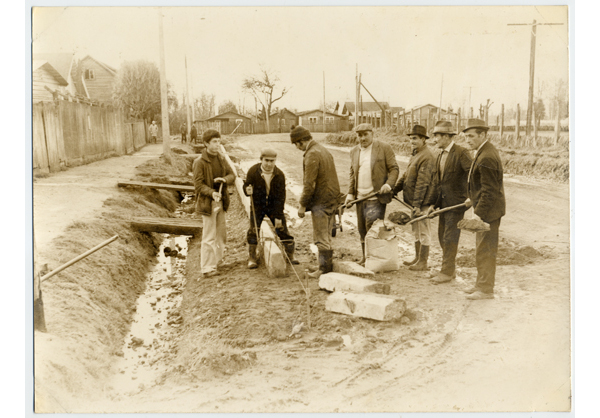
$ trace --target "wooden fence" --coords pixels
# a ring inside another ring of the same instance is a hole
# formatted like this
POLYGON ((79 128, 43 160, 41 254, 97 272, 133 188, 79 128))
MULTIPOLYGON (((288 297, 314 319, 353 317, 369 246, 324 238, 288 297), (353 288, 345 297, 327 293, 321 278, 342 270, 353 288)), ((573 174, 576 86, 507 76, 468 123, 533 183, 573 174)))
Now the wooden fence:
POLYGON ((147 141, 147 130, 144 121, 127 122, 122 111, 111 106, 100 106, 62 100, 56 100, 49 102, 33 103, 32 120, 32 152, 34 173, 40 172, 44 173, 60 171, 64 167, 79 165, 117 155, 127 154, 142 147, 147 141))
MULTIPOLYGON (((223 135, 228 135, 232 133, 247 134, 285 133, 290 133, 291 124, 279 124, 276 122, 270 122, 268 131, 266 121, 254 122, 250 121, 238 122, 212 121, 214 122, 198 122, 199 131, 203 131, 209 129, 214 129, 218 131, 223 135)), ((307 124, 303 122, 303 126, 313 132, 338 132, 351 130, 351 125, 349 121, 344 120, 325 123, 325 131, 322 123, 307 124)))

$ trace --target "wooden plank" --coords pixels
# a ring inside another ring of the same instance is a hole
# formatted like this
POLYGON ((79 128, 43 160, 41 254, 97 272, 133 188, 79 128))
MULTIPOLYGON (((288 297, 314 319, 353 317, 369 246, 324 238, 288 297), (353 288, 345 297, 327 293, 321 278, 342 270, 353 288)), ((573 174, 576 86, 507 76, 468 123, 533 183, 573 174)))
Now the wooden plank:
POLYGON ((166 233, 180 235, 199 235, 202 231, 202 223, 198 221, 194 220, 178 218, 163 218, 141 217, 136 217, 132 219, 131 224, 132 228, 139 231, 166 233))
POLYGON ((33 169, 45 173, 49 173, 49 167, 46 143, 44 131, 43 110, 42 103, 32 105, 32 119, 33 135, 32 140, 33 162, 33 169))
POLYGON ((174 184, 163 184, 146 182, 134 181, 121 181, 116 184, 120 187, 126 187, 130 186, 137 187, 146 187, 150 188, 167 190, 176 191, 188 192, 193 193, 195 190, 194 186, 190 186, 174 184))
POLYGON ((363 292, 354 292, 336 291, 330 295, 326 301, 326 310, 353 316, 372 319, 380 321, 386 321, 397 320, 402 317, 406 309, 406 303, 404 300, 394 296, 363 292))

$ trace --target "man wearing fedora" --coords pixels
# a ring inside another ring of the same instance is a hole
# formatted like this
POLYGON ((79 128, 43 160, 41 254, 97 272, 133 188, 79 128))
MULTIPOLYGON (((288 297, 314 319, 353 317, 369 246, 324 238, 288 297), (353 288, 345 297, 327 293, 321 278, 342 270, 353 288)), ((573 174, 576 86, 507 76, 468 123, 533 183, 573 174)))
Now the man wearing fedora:
POLYGON ((493 299, 500 222, 505 213, 505 198, 503 184, 503 167, 498 151, 488 140, 487 133, 489 128, 483 120, 477 119, 469 119, 466 127, 463 131, 467 142, 472 149, 476 151, 468 176, 468 184, 467 189, 468 197, 465 202, 467 207, 473 207, 475 216, 490 225, 490 231, 476 232, 476 256, 477 278, 475 286, 465 289, 468 299, 476 300, 481 299, 493 299))
MULTIPOLYGON (((456 134, 450 121, 438 121, 433 130, 434 143, 441 151, 436 160, 434 177, 437 185, 437 200, 432 208, 441 209, 463 203, 467 197, 467 179, 472 161, 467 150, 454 142, 453 138, 456 134)), ((465 208, 457 208, 439 215, 438 234, 439 242, 443 252, 441 271, 431 279, 437 284, 448 282, 455 278, 455 263, 461 231, 457 226, 458 222, 464 218, 465 208)))
POLYGON ((301 126, 291 126, 290 138, 292 143, 298 149, 304 152, 303 161, 303 190, 299 202, 298 216, 304 219, 306 211, 311 211, 313 230, 313 238, 318 250, 318 256, 319 268, 313 277, 317 277, 322 273, 330 273, 333 269, 333 260, 332 233, 335 211, 339 205, 340 195, 339 183, 333 157, 325 147, 313 140, 309 130, 301 126))
POLYGON ((373 224, 378 219, 384 219, 387 204, 392 201, 392 189, 396 183, 399 173, 398 165, 393 151, 390 145, 384 142, 374 140, 372 124, 364 123, 357 126, 355 130, 358 136, 359 144, 350 151, 350 160, 351 160, 348 192, 345 203, 368 196, 374 192, 379 192, 376 196, 356 204, 358 228, 362 250, 362 257, 360 264, 365 263, 365 236, 373 224))
MULTIPOLYGON (((428 138, 426 128, 420 125, 414 125, 409 134, 410 141, 413 153, 406 170, 395 186, 393 191, 394 195, 402 191, 404 200, 408 205, 412 206, 412 218, 421 216, 428 211, 430 206, 435 203, 437 194, 435 180, 433 174, 435 163, 435 158, 425 142, 428 138)), ((415 238, 415 258, 411 261, 405 261, 404 264, 409 266, 409 270, 418 271, 427 270, 430 242, 430 219, 425 219, 411 224, 415 238)))

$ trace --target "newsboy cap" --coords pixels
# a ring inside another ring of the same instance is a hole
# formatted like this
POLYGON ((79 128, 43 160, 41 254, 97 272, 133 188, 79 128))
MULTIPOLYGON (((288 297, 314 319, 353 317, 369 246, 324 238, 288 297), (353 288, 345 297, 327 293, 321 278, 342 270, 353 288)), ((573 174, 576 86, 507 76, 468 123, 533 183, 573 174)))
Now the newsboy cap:
POLYGON ((452 123, 449 121, 445 121, 441 120, 443 121, 438 121, 434 127, 433 134, 439 133, 444 134, 452 135, 456 135, 456 133, 453 128, 452 123))
POLYGON ((261 159, 265 157, 268 158, 276 158, 277 156, 277 154, 275 150, 268 148, 266 148, 261 150, 261 154, 260 157, 261 159))
POLYGON ((369 123, 361 123, 363 124, 359 124, 355 129, 356 132, 373 131, 373 128, 371 124, 369 123))
POLYGON ((408 134, 408 136, 413 135, 418 135, 428 139, 426 128, 424 126, 418 125, 417 124, 413 126, 411 130, 408 134))
POLYGON ((291 142, 294 143, 304 140, 313 138, 310 132, 310 131, 302 126, 298 126, 294 127, 292 124, 290 134, 291 142))
POLYGON ((462 132, 466 132, 467 130, 476 128, 479 129, 489 130, 489 125, 488 127, 484 120, 479 119, 468 119, 466 127, 462 130, 462 132))

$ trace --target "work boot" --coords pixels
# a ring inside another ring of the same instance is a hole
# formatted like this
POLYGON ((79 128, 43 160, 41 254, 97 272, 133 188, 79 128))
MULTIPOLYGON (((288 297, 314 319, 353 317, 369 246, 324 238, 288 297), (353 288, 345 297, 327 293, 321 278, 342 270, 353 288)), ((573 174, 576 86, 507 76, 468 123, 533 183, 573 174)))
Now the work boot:
POLYGON ((451 275, 448 275, 440 272, 435 276, 431 278, 432 282, 436 284, 440 284, 452 281, 456 276, 455 273, 451 275))
POLYGON ((328 273, 333 271, 333 250, 324 250, 322 251, 323 255, 323 261, 321 264, 321 251, 319 252, 320 258, 320 268, 323 272, 324 273, 328 273))
POLYGON ((256 254, 257 245, 254 245, 250 244, 249 247, 248 269, 255 269, 258 267, 258 263, 257 259, 256 254))
POLYGON ((429 246, 423 245, 420 246, 420 251, 419 258, 416 264, 411 265, 408 270, 415 271, 424 271, 428 269, 427 264, 429 252, 429 246))
POLYGON ((415 241, 415 258, 411 261, 404 261, 403 263, 404 265, 411 266, 415 264, 419 261, 420 252, 421 248, 421 244, 420 241, 415 241))
POLYGON ((284 243, 284 247, 286 254, 290 261, 292 265, 297 265, 300 263, 294 258, 295 246, 295 242, 291 241, 293 242, 288 242, 284 243))
POLYGON ((362 252, 362 257, 360 261, 358 263, 359 265, 364 266, 366 262, 365 243, 363 242, 361 242, 362 252))

